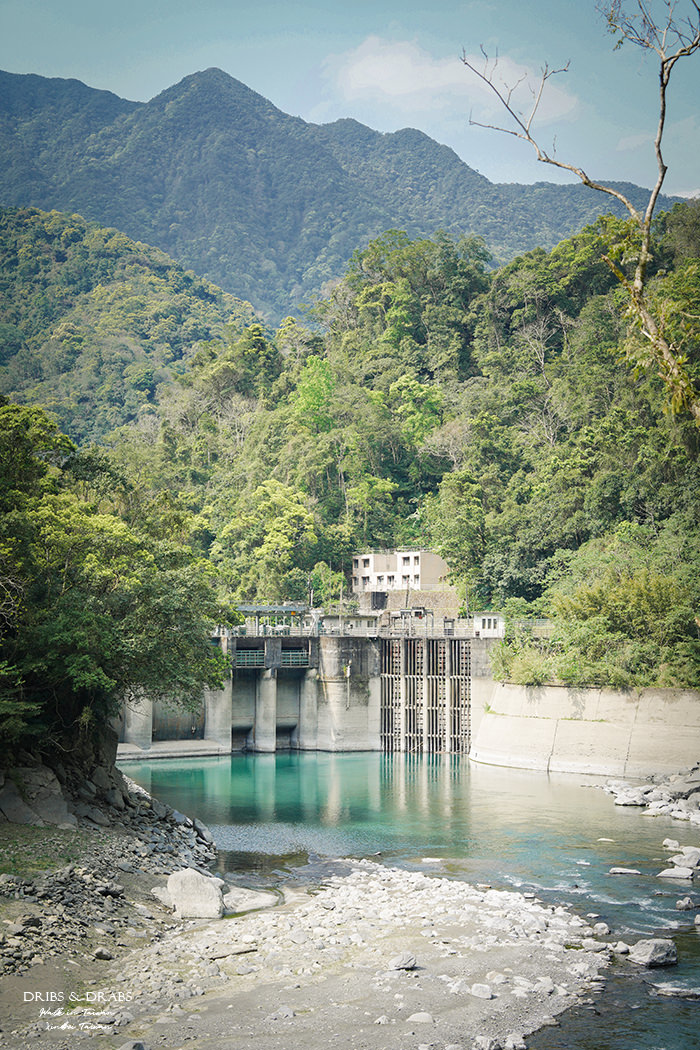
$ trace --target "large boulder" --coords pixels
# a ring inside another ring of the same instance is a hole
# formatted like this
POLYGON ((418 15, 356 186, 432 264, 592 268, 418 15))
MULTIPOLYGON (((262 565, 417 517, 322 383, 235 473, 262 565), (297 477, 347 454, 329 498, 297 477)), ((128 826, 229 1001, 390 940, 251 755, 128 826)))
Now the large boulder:
POLYGON ((7 772, 0 796, 0 809, 8 820, 14 823, 37 824, 52 824, 62 826, 75 826, 77 822, 75 816, 69 812, 61 786, 54 772, 43 765, 38 764, 18 767, 7 772))
POLYGON ((647 940, 643 940, 630 947, 629 956, 630 961, 649 968, 675 965, 678 961, 676 948, 673 940, 661 938, 653 938, 647 940))
POLYGON ((176 918, 219 918, 223 916, 224 908, 222 889, 224 884, 222 880, 206 876, 193 869, 188 868, 171 874, 168 879, 167 888, 175 910, 176 918))

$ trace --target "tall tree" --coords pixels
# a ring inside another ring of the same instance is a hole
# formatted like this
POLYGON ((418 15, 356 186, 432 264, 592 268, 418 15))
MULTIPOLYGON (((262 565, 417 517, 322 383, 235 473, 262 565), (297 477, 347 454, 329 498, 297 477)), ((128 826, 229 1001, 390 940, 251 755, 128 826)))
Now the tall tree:
POLYGON ((521 112, 514 100, 514 87, 496 82, 497 60, 491 61, 483 48, 484 64, 480 70, 463 54, 462 62, 493 91, 502 104, 510 122, 506 127, 469 121, 520 138, 533 146, 539 161, 572 172, 585 185, 612 197, 624 205, 630 215, 631 237, 603 257, 627 292, 631 313, 647 347, 647 361, 655 364, 669 391, 672 409, 689 411, 700 427, 700 393, 687 369, 684 346, 671 335, 648 293, 648 279, 652 253, 652 226, 655 210, 668 169, 661 150, 667 115, 668 90, 672 74, 678 62, 695 54, 700 48, 700 4, 695 0, 687 0, 687 16, 681 17, 676 0, 663 0, 664 16, 655 15, 649 2, 641 0, 628 4, 621 0, 608 0, 598 6, 616 40, 616 48, 628 43, 656 56, 659 70, 659 106, 654 146, 658 175, 644 210, 637 208, 620 189, 591 179, 583 167, 560 159, 543 145, 533 128, 549 79, 568 70, 568 65, 554 70, 545 64, 538 84, 533 91, 533 102, 529 112, 521 112), (627 268, 622 260, 624 248, 634 262, 627 268))

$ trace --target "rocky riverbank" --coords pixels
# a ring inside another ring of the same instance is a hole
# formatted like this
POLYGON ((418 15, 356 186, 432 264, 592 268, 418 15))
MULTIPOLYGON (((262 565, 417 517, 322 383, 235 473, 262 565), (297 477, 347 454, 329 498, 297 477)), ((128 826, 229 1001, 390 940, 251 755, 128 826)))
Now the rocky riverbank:
MULTIPOLYGON (((12 871, 0 877, 0 949, 4 975, 0 980, 0 1046, 11 1050, 156 1047, 231 1050, 263 1044, 267 1050, 346 1048, 350 1050, 462 1050, 524 1047, 527 1035, 589 997, 601 985, 608 962, 629 950, 602 924, 593 926, 565 909, 522 894, 494 890, 432 875, 429 857, 417 873, 366 861, 337 861, 319 887, 288 891, 280 898, 237 890, 231 895, 207 870, 216 855, 207 830, 125 780, 102 789, 101 822, 84 813, 72 824, 35 829, 54 843, 61 862, 31 873, 12 871), (184 882, 197 888, 196 903, 180 898, 184 882), (119 788, 122 806, 109 803, 105 793, 119 788), (65 864, 66 844, 72 843, 77 856, 65 864), (172 873, 190 871, 186 880, 172 873)), ((661 964, 660 953, 645 959, 641 946, 638 965, 661 964)), ((0 834, 12 834, 7 823, 0 834)))
POLYGON ((688 822, 696 826, 700 826, 700 763, 686 771, 668 775, 661 775, 649 778, 643 783, 633 783, 623 780, 611 780, 606 783, 604 790, 615 797, 615 805, 624 806, 644 807, 649 816, 668 816, 674 819, 688 822))
MULTIPOLYGON (((278 907, 214 921, 176 923, 152 915, 149 935, 140 945, 101 962, 99 976, 53 1006, 52 1015, 37 1016, 45 1004, 33 1003, 35 1019, 25 1030, 7 1033, 6 1044, 16 1050, 38 1045, 52 1048, 144 1046, 238 1048, 262 1043, 273 1050, 343 1046, 350 1048, 487 1047, 523 1047, 525 1036, 591 994, 612 951, 580 917, 518 894, 471 887, 463 883, 361 861, 346 865, 318 891, 295 892, 278 907)), ((47 986, 34 971, 27 987, 47 986)))

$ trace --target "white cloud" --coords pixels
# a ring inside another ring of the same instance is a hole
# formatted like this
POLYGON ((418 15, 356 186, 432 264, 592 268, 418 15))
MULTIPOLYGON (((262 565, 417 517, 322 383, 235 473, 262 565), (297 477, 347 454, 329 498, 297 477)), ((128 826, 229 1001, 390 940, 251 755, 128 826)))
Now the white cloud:
POLYGON ((619 152, 633 151, 653 143, 654 139, 653 135, 649 133, 642 133, 634 135, 630 135, 620 138, 615 148, 619 152))
MULTIPOLYGON (((373 35, 367 37, 357 48, 328 58, 325 63, 324 74, 343 103, 371 103, 405 114, 453 110, 456 104, 472 110, 474 119, 489 121, 500 118, 502 109, 494 94, 458 57, 436 58, 412 41, 388 41, 373 35)), ((495 67, 494 82, 516 88, 514 99, 517 107, 528 112, 541 74, 505 56, 500 56, 495 67)), ((572 116, 578 104, 576 98, 550 79, 540 105, 539 122, 546 123, 572 116)), ((479 70, 484 66, 484 56, 467 56, 479 70)))

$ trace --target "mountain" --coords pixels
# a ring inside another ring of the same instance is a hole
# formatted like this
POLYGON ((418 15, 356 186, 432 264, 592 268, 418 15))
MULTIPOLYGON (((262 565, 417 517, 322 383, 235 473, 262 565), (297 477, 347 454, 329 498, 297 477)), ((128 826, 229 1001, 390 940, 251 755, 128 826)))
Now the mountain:
POLYGON ((132 241, 122 233, 87 223, 78 216, 24 208, 0 210, 0 393, 23 402, 43 404, 56 415, 63 429, 79 442, 95 441, 107 430, 153 413, 159 385, 183 370, 196 345, 220 337, 228 325, 243 326, 255 319, 252 307, 187 271, 158 249, 132 241))
MULTIPOLYGON (((210 69, 188 76, 147 103, 130 102, 75 81, 0 72, 0 204, 74 212, 156 246, 230 292, 249 300, 272 321, 294 311, 329 279, 341 275, 352 252, 386 229, 403 228, 412 236, 431 235, 438 227, 454 235, 481 234, 498 262, 539 245, 550 247, 615 204, 580 185, 494 185, 469 167, 453 151, 412 128, 385 135, 347 118, 320 127, 283 113, 263 97, 220 70, 210 69)), ((645 190, 625 186, 632 199, 645 200, 645 190)))

